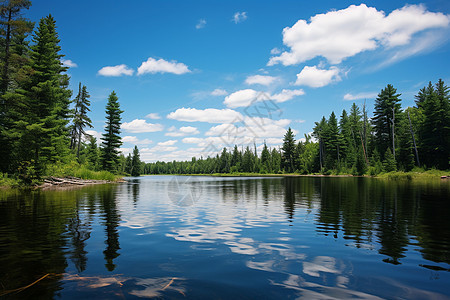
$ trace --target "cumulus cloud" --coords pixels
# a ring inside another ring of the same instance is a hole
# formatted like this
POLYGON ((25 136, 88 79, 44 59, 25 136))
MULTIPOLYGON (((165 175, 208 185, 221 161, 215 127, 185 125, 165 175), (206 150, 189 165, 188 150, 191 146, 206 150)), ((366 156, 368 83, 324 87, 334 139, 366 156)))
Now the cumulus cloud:
POLYGON ((194 144, 200 149, 196 155, 197 156, 205 156, 203 157, 214 155, 225 147, 231 149, 234 145, 253 146, 254 143, 261 144, 265 141, 269 145, 280 145, 287 128, 291 122, 289 119, 274 120, 267 118, 255 118, 245 117, 245 120, 239 124, 226 124, 226 123, 211 127, 204 138, 194 137, 187 137, 182 140, 183 143, 188 144, 194 144))
POLYGON ((277 77, 265 75, 254 75, 252 76, 248 76, 245 81, 246 84, 252 85, 256 84, 265 85, 267 86, 270 85, 276 81, 280 79, 277 77))
POLYGON ((223 96, 228 94, 228 92, 226 90, 217 88, 218 89, 213 90, 210 94, 213 96, 223 96))
POLYGON ((299 20, 291 27, 283 28, 283 43, 291 50, 283 52, 278 56, 274 56, 269 60, 268 65, 280 63, 284 65, 291 65, 305 62, 319 56, 326 58, 332 64, 337 64, 347 58, 365 51, 375 50, 380 47, 389 48, 408 45, 416 33, 433 28, 448 27, 450 20, 449 16, 442 13, 435 13, 427 11, 423 5, 407 5, 390 13, 387 17, 384 12, 362 4, 358 6, 352 5, 345 9, 319 14, 310 18, 309 23, 305 20, 299 20))
POLYGON ((371 99, 377 97, 378 94, 375 92, 365 92, 367 93, 362 93, 354 94, 348 93, 344 95, 343 99, 347 101, 350 101, 362 99, 371 99))
POLYGON ((221 123, 228 122, 234 122, 239 119, 242 119, 242 115, 238 112, 230 109, 213 109, 211 108, 202 110, 193 108, 181 108, 167 115, 167 119, 172 119, 180 121, 193 122, 221 123))
POLYGON ((165 134, 166 136, 179 137, 198 134, 200 133, 198 129, 196 127, 188 126, 180 127, 179 129, 175 129, 177 128, 173 126, 174 127, 169 128, 168 132, 165 134))
POLYGON ((251 104, 252 102, 257 101, 258 96, 260 96, 260 92, 257 91, 252 89, 243 89, 245 90, 240 90, 233 93, 226 97, 225 98, 224 103, 227 107, 234 108, 247 106, 251 104))
POLYGON ((207 136, 216 136, 223 139, 238 138, 279 138, 283 137, 286 131, 286 127, 291 123, 291 120, 287 119, 274 120, 269 118, 255 117, 250 117, 246 116, 242 122, 234 124, 228 124, 226 123, 211 127, 205 134, 207 136))
POLYGON ((279 103, 281 103, 290 100, 296 96, 300 96, 305 94, 305 92, 301 89, 291 90, 283 89, 280 93, 272 95, 271 98, 272 99, 279 103))
POLYGON ((196 27, 195 25, 196 29, 201 29, 205 27, 207 22, 206 21, 205 19, 200 19, 196 25, 196 27))
POLYGON ((304 91, 301 89, 293 90, 283 89, 280 93, 271 95, 270 93, 261 92, 251 89, 243 89, 235 92, 226 97, 225 96, 224 104, 230 108, 245 107, 255 103, 270 100, 272 100, 278 103, 284 102, 290 100, 296 96, 304 95, 304 91))
POLYGON ((161 118, 158 113, 148 113, 150 114, 146 115, 146 118, 153 119, 161 119, 161 118))
POLYGON ((248 17, 247 18, 247 13, 245 12, 236 12, 233 16, 232 20, 235 24, 245 21, 248 17))
POLYGON ((147 153, 148 152, 154 153, 157 152, 169 152, 177 150, 178 148, 173 146, 157 145, 149 149, 145 149, 147 153))
POLYGON ((74 62, 70 60, 66 59, 62 59, 61 61, 64 67, 70 67, 74 68, 79 66, 74 62))
POLYGON ((175 140, 167 140, 169 141, 161 142, 157 143, 158 146, 172 146, 179 141, 175 140))
POLYGON ((130 68, 126 65, 124 64, 120 64, 122 65, 111 66, 107 66, 102 68, 98 71, 98 75, 106 76, 111 77, 116 77, 124 75, 129 76, 133 75, 134 71, 134 70, 130 68))
POLYGON ((136 119, 130 122, 124 122, 121 127, 128 132, 137 133, 153 132, 162 131, 164 127, 160 124, 147 123, 145 120, 141 119, 136 119))
POLYGON ((128 143, 138 145, 147 145, 152 143, 152 140, 146 139, 141 140, 139 139, 135 136, 125 136, 121 138, 124 143, 128 143))
POLYGON ((276 55, 281 53, 281 50, 277 48, 273 48, 273 50, 272 48, 270 52, 272 55, 276 55))
POLYGON ((336 67, 332 67, 328 70, 324 69, 320 69, 315 66, 311 67, 305 66, 299 74, 297 74, 297 79, 294 85, 304 85, 315 88, 325 86, 331 83, 340 81, 341 79, 340 75, 340 70, 336 67))
POLYGON ((179 75, 191 72, 188 68, 188 66, 182 63, 179 63, 175 61, 167 61, 163 59, 159 59, 157 60, 151 57, 149 57, 147 61, 143 62, 138 69, 138 75, 142 75, 148 73, 154 74, 157 73, 171 73, 179 75))

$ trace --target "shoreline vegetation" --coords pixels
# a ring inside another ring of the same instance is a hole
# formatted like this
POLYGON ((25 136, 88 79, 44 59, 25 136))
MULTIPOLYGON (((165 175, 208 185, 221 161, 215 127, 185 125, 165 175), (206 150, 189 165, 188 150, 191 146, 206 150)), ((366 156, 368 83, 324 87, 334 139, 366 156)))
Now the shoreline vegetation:
MULTIPOLYGON (((372 117, 365 103, 359 106, 354 102, 348 110, 343 109, 340 115, 332 111, 327 119, 324 115, 304 138, 295 139, 296 130, 289 127, 280 146, 277 142, 267 145, 264 139, 280 138, 280 134, 262 127, 264 134, 259 138, 245 134, 248 124, 239 127, 231 126, 222 135, 224 139, 211 144, 219 153, 199 153, 200 157, 186 161, 158 162, 146 163, 141 161, 138 146, 125 157, 121 134, 122 120, 122 110, 116 93, 112 91, 108 97, 105 109, 105 124, 100 143, 88 133, 88 128, 93 128, 92 121, 89 116, 91 102, 87 87, 79 82, 77 95, 69 88, 70 78, 67 73, 68 69, 64 62, 55 19, 50 14, 36 23, 23 17, 22 12, 30 8, 31 0, 6 1, 0 5, 0 29, 0 67, 0 163, 0 187, 24 187, 33 188, 46 182, 55 186, 67 184, 74 179, 116 182, 124 175, 138 176, 142 174, 204 174, 218 176, 332 176, 358 176, 394 179, 436 178, 450 175, 450 89, 441 78, 434 84, 430 82, 415 94, 415 106, 402 108, 401 95, 392 84, 387 84, 375 98, 372 117)), ((260 120, 270 117, 265 115, 260 120)))
POLYGON ((271 174, 263 173, 223 173, 201 174, 147 174, 141 176, 199 176, 222 177, 316 177, 335 178, 346 177, 373 178, 395 180, 404 180, 427 179, 448 179, 450 183, 450 171, 432 170, 425 171, 412 171, 408 172, 396 171, 385 173, 381 173, 377 175, 364 175, 342 174, 322 174, 318 173, 310 174, 288 173, 277 174, 275 173, 271 174))
MULTIPOLYGON (((55 176, 52 175, 44 177, 42 181, 35 182, 31 185, 25 185, 17 178, 8 176, 4 174, 0 173, 0 189, 38 189, 42 190, 51 189, 58 189, 70 187, 80 187, 97 184, 121 183, 126 182, 123 178, 129 176, 129 174, 117 175, 104 171, 97 172, 86 169, 81 169, 76 172, 57 172, 55 176)), ((222 177, 312 177, 335 178, 346 178, 350 177, 359 178, 369 178, 393 180, 425 180, 429 179, 434 180, 448 180, 450 183, 450 171, 434 170, 423 170, 421 171, 411 171, 407 172, 397 171, 382 173, 375 175, 330 174, 322 174, 318 173, 310 174, 286 173, 276 174, 243 172, 231 173, 192 174, 146 174, 141 176, 199 176, 222 177)))

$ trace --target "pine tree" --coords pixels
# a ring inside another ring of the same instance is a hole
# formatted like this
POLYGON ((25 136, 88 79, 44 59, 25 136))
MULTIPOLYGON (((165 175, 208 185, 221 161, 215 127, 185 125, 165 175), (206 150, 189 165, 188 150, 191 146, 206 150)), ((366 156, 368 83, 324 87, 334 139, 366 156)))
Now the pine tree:
POLYGON ((295 160, 295 136, 290 127, 289 128, 284 136, 282 150, 282 169, 287 172, 290 173, 294 172, 295 160))
POLYGON ((394 156, 390 148, 388 147, 386 151, 384 156, 385 158, 383 162, 383 168, 385 172, 386 172, 396 171, 397 170, 395 157, 394 156))
POLYGON ((340 140, 339 129, 337 124, 337 120, 333 111, 328 119, 326 128, 324 131, 325 153, 327 153, 327 156, 325 160, 325 165, 327 169, 336 169, 337 166, 340 159, 340 145, 341 141, 340 140))
POLYGON ((66 157, 68 152, 68 122, 71 91, 68 88, 68 77, 64 72, 68 69, 62 66, 59 41, 54 20, 51 15, 40 20, 38 27, 33 34, 34 45, 31 47, 30 66, 32 70, 26 81, 21 82, 21 87, 13 94, 7 93, 6 97, 15 98, 18 103, 16 109, 19 113, 15 116, 16 120, 12 128, 13 134, 17 139, 16 150, 19 161, 34 161, 38 173, 48 163, 53 163, 66 157))
POLYGON ((242 164, 243 173, 244 172, 254 172, 254 155, 253 153, 248 146, 247 146, 243 155, 242 164))
POLYGON ((320 171, 324 170, 323 169, 325 158, 326 158, 325 147, 326 138, 325 135, 327 131, 327 127, 328 125, 327 121, 324 116, 323 116, 320 122, 315 122, 315 128, 314 126, 312 135, 318 140, 319 148, 319 163, 320 171))
POLYGON ((354 162, 354 146, 352 140, 351 125, 345 108, 342 112, 339 123, 339 127, 341 139, 341 149, 340 149, 342 160, 345 161, 347 166, 349 165, 351 166, 354 162))
POLYGON ((133 152, 133 154, 131 160, 131 176, 136 177, 141 175, 141 164, 139 151, 137 147, 138 146, 135 146, 133 152))
POLYGON ((24 38, 32 31, 33 23, 22 17, 22 10, 27 9, 31 6, 31 1, 27 0, 6 0, 0 6, 0 25, 2 28, 1 32, 4 39, 2 54, 2 60, 3 64, 1 72, 0 83, 0 94, 4 94, 10 85, 11 77, 11 66, 17 61, 17 57, 13 57, 17 55, 21 56, 22 53, 18 53, 15 50, 21 49, 20 44, 23 44, 24 38))
POLYGON ((105 132, 102 136, 102 154, 101 161, 103 169, 109 171, 113 172, 117 170, 117 165, 119 152, 118 148, 122 145, 122 143, 120 135, 121 117, 122 110, 120 110, 120 106, 115 92, 113 91, 108 98, 108 102, 106 106, 106 121, 105 132))
POLYGON ((379 153, 385 153, 388 147, 395 153, 395 149, 392 148, 393 142, 395 135, 392 131, 392 126, 397 126, 400 120, 400 110, 401 112, 400 103, 401 99, 399 98, 400 94, 397 94, 397 90, 392 85, 388 84, 386 88, 382 89, 375 101, 375 107, 374 116, 372 120, 374 125, 375 139, 379 153), (394 119, 396 123, 392 123, 394 119))
POLYGON ((262 149, 261 156, 261 173, 269 173, 271 172, 270 161, 270 153, 266 144, 266 142, 264 142, 263 151, 262 149))
POLYGON ((0 75, 0 165, 0 172, 13 172, 17 165, 14 165, 12 161, 16 155, 16 150, 14 144, 17 137, 13 132, 14 123, 17 119, 18 110, 17 103, 19 99, 15 94, 15 90, 21 80, 25 79, 27 74, 25 67, 28 62, 28 36, 32 31, 34 23, 22 17, 22 11, 30 7, 31 2, 26 0, 16 0, 14 1, 3 1, 0 5, 0 56, 1 60, 0 75))
POLYGON ((89 143, 86 150, 87 152, 87 159, 89 167, 96 172, 99 168, 99 156, 96 137, 90 136, 89 139, 89 143))
POLYGON ((79 157, 80 148, 81 144, 82 136, 86 136, 85 127, 93 128, 91 119, 86 115, 90 110, 90 102, 89 100, 90 96, 87 91, 86 86, 81 87, 81 83, 79 83, 79 91, 77 97, 74 99, 75 105, 73 117, 73 121, 71 137, 71 148, 73 149, 77 148, 77 157, 79 157))

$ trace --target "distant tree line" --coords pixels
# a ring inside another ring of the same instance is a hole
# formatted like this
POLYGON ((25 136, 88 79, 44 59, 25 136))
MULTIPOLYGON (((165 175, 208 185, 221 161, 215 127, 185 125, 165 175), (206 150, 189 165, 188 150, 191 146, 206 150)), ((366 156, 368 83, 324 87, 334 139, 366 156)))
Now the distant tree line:
POLYGON ((56 30, 56 23, 51 15, 41 19, 35 30, 34 23, 23 17, 22 11, 30 7, 32 2, 24 0, 11 0, 0 3, 0 146, 0 172, 17 176, 26 181, 38 180, 47 173, 50 166, 75 162, 93 170, 104 170, 118 174, 123 169, 120 163, 118 150, 122 143, 120 135, 121 113, 119 102, 114 91, 110 94, 106 108, 106 126, 102 138, 101 146, 97 147, 96 140, 87 134, 85 129, 93 126, 88 114, 90 110, 89 94, 86 87, 80 84, 77 96, 71 101, 72 91, 68 89, 69 77, 66 73, 68 68, 63 64, 59 37, 56 30))
POLYGON ((285 134, 281 148, 269 149, 265 143, 259 155, 255 145, 252 150, 248 145, 245 149, 235 145, 233 149, 224 148, 221 153, 213 157, 201 158, 193 158, 189 161, 157 162, 145 164, 142 171, 146 174, 200 174, 223 173, 291 173, 310 174, 314 173, 331 174, 342 173, 360 175, 367 174, 374 175, 397 170, 410 171, 416 166, 425 169, 434 168, 444 170, 449 169, 450 149, 450 96, 448 87, 441 79, 435 84, 430 83, 416 94, 415 106, 402 110, 400 95, 392 85, 388 84, 377 96, 372 118, 369 118, 365 104, 360 107, 353 103, 348 113, 344 108, 339 118, 332 112, 328 118, 324 117, 314 125, 312 136, 306 135, 304 139, 297 141, 290 127, 285 134))

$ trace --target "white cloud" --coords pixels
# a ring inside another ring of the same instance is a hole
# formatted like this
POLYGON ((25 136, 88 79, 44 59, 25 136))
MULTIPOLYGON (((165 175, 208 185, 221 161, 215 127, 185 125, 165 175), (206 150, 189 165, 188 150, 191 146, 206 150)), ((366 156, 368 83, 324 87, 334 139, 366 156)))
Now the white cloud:
POLYGON ((343 98, 344 100, 349 101, 362 99, 366 99, 369 98, 369 99, 377 97, 377 93, 375 92, 367 92, 365 93, 359 93, 354 95, 350 93, 345 94, 343 98))
POLYGON ((212 96, 223 96, 228 94, 228 92, 226 90, 217 88, 218 89, 213 90, 211 93, 212 96))
POLYGON ((200 143, 204 141, 204 138, 188 137, 183 139, 182 140, 183 143, 196 144, 200 143))
POLYGON ((123 64, 120 65, 112 66, 108 66, 101 68, 98 72, 99 75, 111 77, 116 77, 124 75, 130 76, 134 74, 134 70, 123 64))
POLYGON ((64 67, 69 67, 74 68, 79 66, 74 62, 70 60, 62 59, 61 61, 64 67))
POLYGON ((122 142, 133 143, 134 143, 139 140, 138 139, 136 136, 125 136, 123 137, 122 138, 122 142))
POLYGON ((126 156, 129 154, 131 154, 133 150, 133 148, 119 148, 120 153, 121 152, 126 156))
POLYGON ((205 27, 206 23, 207 23, 205 19, 200 19, 196 25, 196 27, 195 25, 196 29, 201 29, 205 27))
POLYGON ((233 16, 233 17, 232 21, 236 24, 244 21, 248 18, 246 12, 236 12, 233 16))
POLYGON ((121 127, 125 130, 134 133, 138 133, 153 132, 162 131, 164 127, 160 124, 156 124, 148 123, 144 120, 140 119, 136 119, 130 122, 124 122, 121 127))
POLYGON ((386 16, 384 12, 362 4, 358 6, 352 5, 345 9, 318 14, 310 18, 309 23, 305 20, 299 20, 291 27, 283 28, 283 43, 291 49, 278 56, 274 56, 269 60, 268 65, 280 63, 287 65, 302 63, 319 56, 326 58, 332 64, 337 64, 347 58, 362 52, 373 50, 383 46, 387 48, 408 45, 417 33, 431 28, 448 27, 450 20, 448 15, 426 11, 425 7, 421 5, 407 5, 402 8, 395 10, 386 16))
MULTIPOLYGON (((292 121, 288 119, 273 120, 269 118, 251 117, 246 116, 242 122, 235 124, 228 124, 226 123, 211 127, 205 134, 207 136, 219 138, 221 142, 230 145, 239 144, 243 144, 245 140, 255 140, 260 143, 263 139, 272 138, 282 138, 286 132, 286 129, 292 121)), ((183 142, 189 141, 192 143, 198 143, 202 140, 194 139, 184 139, 183 142)))
POLYGON ((147 153, 148 152, 152 153, 159 152, 169 152, 177 150, 179 148, 172 146, 161 145, 157 144, 159 145, 153 147, 149 149, 145 149, 147 153))
POLYGON ((127 143, 133 144, 136 145, 147 145, 152 143, 154 141, 147 139, 140 140, 135 136, 126 136, 122 137, 122 142, 127 143))
POLYGON ((271 98, 272 99, 279 103, 281 103, 290 100, 296 96, 300 96, 305 94, 306 93, 302 90, 304 89, 291 90, 283 89, 280 93, 272 95, 271 98))
POLYGON ((340 70, 336 67, 332 67, 328 70, 324 69, 320 69, 315 66, 311 67, 305 66, 299 74, 297 74, 297 79, 294 85, 304 85, 315 88, 325 86, 333 82, 337 82, 341 80, 340 74, 340 70))
POLYGON ((179 137, 198 134, 200 133, 198 129, 196 127, 188 126, 181 127, 178 129, 177 130, 174 126, 168 129, 170 130, 165 134, 166 136, 179 137))
POLYGON ((266 86, 270 85, 279 79, 278 77, 261 75, 255 75, 251 76, 248 76, 245 81, 245 83, 251 85, 255 84, 266 85, 266 86))
POLYGON ((173 146, 176 142, 177 144, 178 140, 167 140, 169 141, 161 142, 157 143, 158 146, 173 146))
POLYGON ((100 144, 101 142, 100 138, 101 140, 102 135, 101 133, 94 130, 86 130, 86 132, 87 134, 92 136, 96 138, 97 142, 97 144, 100 144))
POLYGON ((224 104, 228 107, 233 108, 242 107, 250 105, 253 101, 258 101, 258 97, 261 93, 252 89, 243 89, 245 90, 240 90, 233 93, 226 97, 225 96, 224 104))
POLYGON ((154 74, 159 72, 160 73, 171 73, 179 75, 191 72, 185 64, 174 61, 167 61, 163 59, 159 59, 157 60, 151 57, 149 57, 147 61, 143 62, 138 69, 138 75, 142 75, 148 73, 154 74))
POLYGON ((290 100, 296 96, 304 95, 304 91, 302 89, 292 90, 283 89, 280 93, 271 95, 271 94, 250 89, 243 89, 235 92, 226 97, 223 103, 230 108, 245 107, 257 102, 260 102, 269 100, 273 100, 278 103, 284 102, 290 100))
POLYGON ((230 109, 210 109, 212 108, 202 110, 193 108, 181 108, 167 115, 167 119, 172 119, 180 121, 193 122, 223 123, 226 122, 234 122, 238 120, 238 119, 242 119, 242 115, 238 112, 230 109))
POLYGON ((273 50, 272 48, 270 52, 272 55, 276 55, 281 53, 281 50, 277 48, 273 48, 273 50))
POLYGON ((161 118, 158 113, 148 113, 150 114, 146 115, 146 118, 153 119, 161 119, 161 118))

